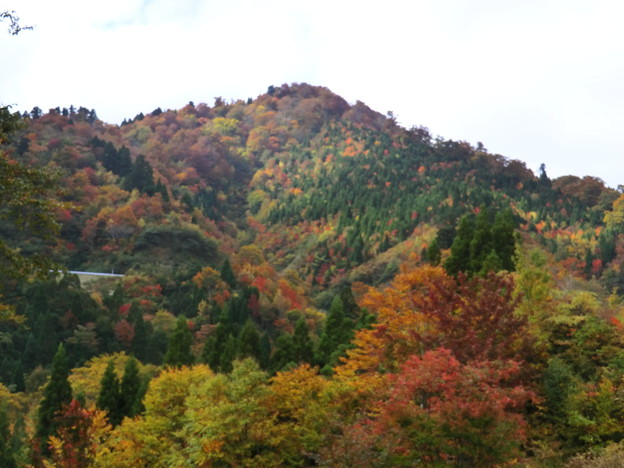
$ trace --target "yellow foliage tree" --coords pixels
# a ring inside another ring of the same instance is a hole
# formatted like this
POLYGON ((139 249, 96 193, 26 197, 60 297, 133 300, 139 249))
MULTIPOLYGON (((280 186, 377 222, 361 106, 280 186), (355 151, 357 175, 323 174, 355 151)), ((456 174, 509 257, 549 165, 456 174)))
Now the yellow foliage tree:
POLYGON ((192 367, 170 368, 165 370, 157 377, 152 380, 144 400, 145 412, 143 416, 132 419, 126 419, 113 431, 107 442, 98 448, 95 458, 94 466, 104 468, 119 467, 138 468, 142 467, 165 468, 176 466, 193 466, 183 462, 182 450, 188 443, 180 434, 187 420, 185 403, 191 391, 213 377, 212 371, 205 364, 192 367))
POLYGON ((411 354, 423 354, 422 344, 417 337, 429 330, 433 332, 436 325, 426 320, 424 316, 417 308, 416 297, 427 297, 433 284, 437 282, 439 288, 455 289, 454 280, 446 275, 442 267, 425 266, 420 268, 409 270, 405 269, 397 275, 391 285, 383 290, 369 288, 359 305, 377 316, 376 322, 372 327, 358 331, 353 341, 354 348, 349 350, 343 366, 337 368, 338 375, 362 378, 363 373, 373 373, 368 377, 374 377, 374 373, 381 370, 392 371, 411 354))
MULTIPOLYGON (((122 352, 109 355, 103 355, 92 358, 82 367, 72 369, 71 373, 69 377, 69 381, 75 394, 84 396, 85 401, 85 405, 89 408, 95 405, 100 389, 100 384, 104 373, 109 362, 112 361, 117 375, 123 375, 125 366, 129 356, 122 352)), ((152 365, 144 365, 137 361, 139 366, 139 373, 142 375, 153 375, 156 371, 156 367, 152 365)))

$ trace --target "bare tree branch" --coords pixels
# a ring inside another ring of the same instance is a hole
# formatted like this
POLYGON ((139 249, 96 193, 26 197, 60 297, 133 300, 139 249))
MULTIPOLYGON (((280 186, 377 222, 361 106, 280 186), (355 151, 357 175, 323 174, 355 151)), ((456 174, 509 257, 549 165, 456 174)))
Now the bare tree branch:
POLYGON ((16 35, 23 30, 31 30, 34 28, 31 26, 20 26, 19 21, 19 17, 15 13, 15 11, 7 11, 9 10, 0 12, 0 21, 9 21, 9 28, 8 30, 11 35, 16 35))

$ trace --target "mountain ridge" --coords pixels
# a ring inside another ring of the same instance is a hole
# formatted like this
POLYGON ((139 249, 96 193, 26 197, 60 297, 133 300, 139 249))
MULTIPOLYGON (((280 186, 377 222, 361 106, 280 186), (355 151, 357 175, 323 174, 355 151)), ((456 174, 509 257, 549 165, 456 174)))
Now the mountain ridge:
MULTIPOLYGON (((27 119, 34 132, 21 132, 13 150, 27 162, 61 167, 69 175, 67 190, 101 192, 105 186, 113 206, 99 199, 100 212, 87 219, 64 223, 64 234, 81 253, 107 250, 114 258, 120 250, 140 251, 146 235, 157 241, 164 233, 147 233, 137 224, 141 216, 162 219, 179 217, 176 223, 191 227, 199 209, 203 231, 218 242, 247 227, 250 219, 278 238, 282 223, 297 229, 308 244, 315 244, 306 230, 315 229, 310 223, 320 223, 335 231, 333 238, 325 232, 326 248, 339 259, 331 265, 321 259, 320 269, 334 268, 338 270, 360 262, 409 237, 414 228, 425 221, 441 226, 455 224, 461 215, 476 210, 483 204, 501 207, 511 202, 519 216, 538 211, 535 221, 524 219, 529 230, 549 216, 576 222, 602 223, 601 214, 618 195, 596 178, 567 176, 550 181, 543 166, 539 178, 523 162, 487 153, 480 143, 475 149, 467 143, 433 138, 425 127, 407 129, 358 101, 353 106, 327 89, 303 84, 275 86, 254 100, 226 103, 217 97, 214 106, 190 103, 180 110, 156 110, 115 127, 96 120, 95 112, 82 108, 33 112, 27 119), (105 239, 93 232, 99 222, 105 239)), ((130 265, 118 259, 100 266, 124 272, 130 265)), ((303 272, 310 282, 329 281, 309 269, 303 272)), ((70 268, 86 268, 77 254, 70 254, 70 268)), ((74 213, 81 219, 96 206, 74 213)))

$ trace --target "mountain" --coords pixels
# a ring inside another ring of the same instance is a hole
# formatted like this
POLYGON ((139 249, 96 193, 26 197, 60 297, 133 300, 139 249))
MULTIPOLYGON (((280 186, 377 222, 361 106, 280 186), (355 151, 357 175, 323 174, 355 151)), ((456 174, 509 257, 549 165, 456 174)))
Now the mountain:
MULTIPOLYGON (((10 218, 0 222, 0 236, 27 256, 41 254, 72 270, 124 274, 123 280, 105 279, 81 284, 75 275, 26 281, 5 278, 4 299, 28 324, 2 323, 0 379, 10 389, 32 393, 41 385, 59 343, 64 343, 70 367, 93 366, 100 356, 126 352, 153 366, 206 362, 215 373, 236 373, 238 358, 253 357, 264 372, 286 371, 302 361, 319 367, 326 377, 353 367, 360 376, 369 372, 356 353, 377 339, 395 359, 382 364, 388 373, 434 372, 442 361, 456 366, 461 379, 483 367, 479 379, 502 399, 506 398, 494 370, 497 359, 531 364, 513 398, 556 405, 548 393, 549 380, 568 375, 578 399, 608 377, 612 385, 620 385, 619 360, 624 350, 620 337, 620 296, 624 291, 624 197, 592 176, 549 178, 544 165, 536 176, 523 162, 488 153, 484 146, 433 137, 425 127, 406 129, 360 102, 352 105, 327 89, 304 84, 285 84, 247 101, 190 104, 179 110, 156 109, 113 126, 98 120, 95 110, 80 108, 33 109, 4 150, 10 159, 56 174, 63 193, 55 215, 62 229, 52 241, 24 234, 10 218), (483 327, 483 339, 470 349, 474 335, 457 337, 441 332, 430 336, 409 321, 410 307, 430 313, 433 328, 483 327), (512 322, 501 320, 497 339, 481 312, 496 303, 502 314, 520 314, 512 322), (411 359, 389 344, 415 338, 432 353, 411 359), (366 335, 371 330, 400 330, 403 325, 413 332, 390 339, 366 335), (435 307, 417 294, 420 284, 442 292, 435 307), (389 308, 406 313, 401 326, 385 316, 389 308), (462 324, 452 317, 468 303, 481 305, 466 311, 462 324), (492 355, 479 354, 493 343, 500 343, 492 355), (525 329, 529 342, 514 333, 525 329), (516 271, 495 277, 494 270, 516 271), (487 301, 475 290, 491 293, 487 301), (592 345, 602 353, 590 356, 592 345)), ((556 420, 553 407, 522 413, 532 426, 556 433, 548 442, 568 454, 591 447, 590 442, 574 442, 573 423, 556 420)), ((383 432, 389 422, 377 419, 372 429, 383 432)), ((611 431, 599 441, 620 440, 611 431)), ((383 405, 377 409, 390 417, 392 409, 383 405)), ((337 453, 323 453, 328 464, 337 453)), ((341 428, 354 436, 357 427, 341 428)))
POLYGON ((312 287, 362 278, 379 282, 377 274, 364 272, 351 278, 347 271, 410 239, 420 247, 427 245, 436 228, 453 227, 461 216, 485 205, 497 210, 510 205, 526 232, 552 233, 557 229, 598 227, 618 194, 594 178, 568 176, 551 181, 544 172, 537 178, 522 162, 487 153, 483 147, 473 148, 468 143, 433 138, 425 128, 404 129, 359 101, 353 106, 326 89, 303 84, 274 87, 254 101, 226 103, 217 99, 213 107, 190 104, 177 111, 157 109, 146 116, 141 114, 117 127, 96 120, 95 111, 58 109, 42 115, 34 111, 14 147, 14 154, 25 162, 61 169, 67 199, 75 208, 64 214, 62 244, 55 247, 55 256, 71 268, 104 271, 170 271, 172 261, 190 265, 199 254, 202 263, 214 264, 245 244, 255 243, 279 271, 294 271, 312 287))

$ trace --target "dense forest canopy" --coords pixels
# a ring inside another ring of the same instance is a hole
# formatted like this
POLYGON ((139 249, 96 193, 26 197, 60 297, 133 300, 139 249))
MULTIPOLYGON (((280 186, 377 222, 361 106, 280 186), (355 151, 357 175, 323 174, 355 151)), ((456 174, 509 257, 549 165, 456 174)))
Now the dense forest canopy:
POLYGON ((190 104, 178 110, 156 109, 113 126, 100 121, 95 110, 72 106, 17 114, 3 108, 0 156, 0 249, 2 276, 0 344, 0 466, 73 466, 491 466, 516 463, 534 466, 587 466, 622 456, 624 371, 624 275, 624 196, 592 176, 549 179, 544 164, 536 175, 524 163, 487 152, 484 146, 433 137, 425 127, 406 129, 360 102, 350 104, 324 87, 285 83, 252 100, 190 104), (116 272, 123 278, 78 276, 67 271, 116 272))

